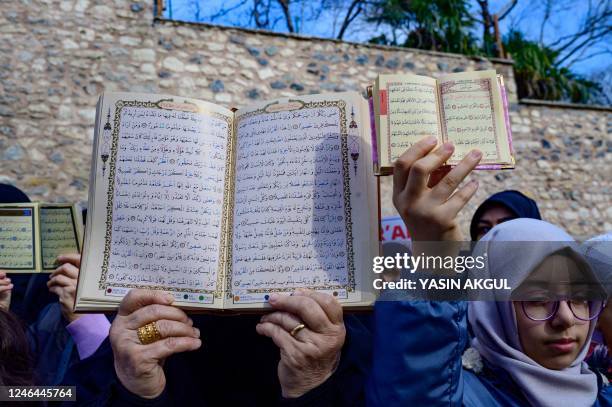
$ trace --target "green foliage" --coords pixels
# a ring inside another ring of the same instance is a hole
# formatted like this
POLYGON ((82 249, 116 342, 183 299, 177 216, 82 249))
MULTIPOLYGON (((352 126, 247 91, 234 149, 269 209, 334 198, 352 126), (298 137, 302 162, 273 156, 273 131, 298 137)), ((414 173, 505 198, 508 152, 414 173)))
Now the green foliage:
MULTIPOLYGON (((369 13, 369 21, 391 28, 391 39, 385 33, 370 39, 370 43, 392 45, 470 55, 494 56, 495 42, 493 38, 483 38, 479 44, 473 34, 474 28, 474 20, 470 15, 470 0, 380 0, 375 2, 369 13), (403 41, 398 40, 397 32, 403 33, 403 41)), ((529 98, 554 101, 563 100, 579 103, 593 103, 601 94, 601 87, 596 83, 585 79, 565 68, 559 66, 559 52, 533 41, 527 40, 520 31, 511 31, 505 36, 504 49, 515 59, 514 71, 520 98, 529 98)))
POLYGON ((369 21, 389 26, 393 32, 400 30, 406 33, 406 40, 399 45, 396 38, 388 39, 384 34, 369 40, 373 43, 384 43, 388 45, 398 45, 407 47, 465 54, 474 54, 478 52, 476 40, 470 31, 473 24, 469 17, 469 0, 387 0, 377 2, 370 17, 369 21))
POLYGON ((574 103, 589 103, 601 91, 600 86, 593 82, 580 77, 566 68, 557 66, 556 61, 559 56, 559 52, 541 45, 533 41, 527 40, 521 32, 512 30, 504 38, 504 48, 511 55, 515 62, 514 67, 515 77, 517 84, 519 97, 546 100, 568 100, 574 103))

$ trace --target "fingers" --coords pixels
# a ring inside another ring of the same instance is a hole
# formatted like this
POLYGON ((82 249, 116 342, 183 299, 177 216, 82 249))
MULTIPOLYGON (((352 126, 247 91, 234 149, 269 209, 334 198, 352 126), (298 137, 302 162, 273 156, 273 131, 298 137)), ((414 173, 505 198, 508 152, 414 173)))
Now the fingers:
POLYGON ((71 278, 67 277, 64 275, 59 274, 54 277, 50 278, 51 279, 47 282, 47 286, 50 288, 54 286, 64 287, 75 286, 76 286, 76 279, 71 278))
POLYGON ((342 308, 338 301, 332 296, 328 294, 323 293, 312 290, 304 290, 300 289, 296 291, 295 295, 299 295, 306 296, 314 300, 323 310, 327 316, 330 322, 335 324, 343 322, 343 313, 342 308))
POLYGON ((260 323, 269 322, 281 326, 285 331, 290 332, 297 326, 302 323, 295 315, 285 312, 277 311, 263 316, 260 321, 260 323))
POLYGON ((463 160, 442 178, 432 189, 432 196, 440 201, 446 201, 461 183, 479 163, 482 157, 482 153, 478 150, 473 150, 463 158, 463 160))
POLYGON ((256 330, 258 334, 271 338, 276 346, 286 351, 290 349, 295 347, 294 340, 288 332, 280 326, 274 323, 270 322, 259 323, 256 327, 256 330))
POLYGON ((200 333, 199 329, 194 327, 190 324, 184 322, 180 322, 173 320, 162 319, 155 321, 156 326, 162 338, 179 337, 191 337, 196 339, 200 337, 200 333))
POLYGON ((49 286, 49 292, 55 294, 59 297, 61 297, 63 293, 63 291, 62 287, 56 285, 54 286, 49 286))
POLYGON ((435 187, 439 182, 445 176, 453 169, 450 165, 445 165, 433 171, 430 175, 428 183, 428 187, 431 188, 435 187))
POLYGON ((399 194, 405 187, 411 168, 415 162, 429 153, 437 144, 437 138, 430 136, 419 141, 402 154, 394 163, 393 181, 394 189, 394 195, 399 194))
POLYGON ((134 330, 151 322, 162 320, 170 320, 192 325, 193 323, 184 311, 172 306, 156 304, 152 304, 143 307, 135 311, 127 317, 127 328, 134 330))
POLYGON ((2 293, 10 291, 14 288, 14 286, 13 284, 10 284, 6 285, 0 285, 0 293, 2 293))
POLYGON ((78 268, 80 268, 81 259, 81 255, 78 253, 71 253, 67 254, 62 254, 57 257, 56 262, 59 264, 68 263, 73 265, 78 268))
POLYGON ((51 273, 50 278, 54 278, 54 277, 59 275, 63 275, 71 279, 75 279, 76 280, 78 278, 79 268, 78 268, 72 264, 68 263, 64 263, 51 273))
POLYGON ((0 280, 5 278, 7 275, 8 274, 4 271, 0 270, 0 280))
POLYGON ((419 196, 426 188, 429 177, 431 173, 442 166, 452 155, 454 151, 454 147, 451 142, 447 142, 431 153, 416 161, 411 168, 407 183, 406 190, 408 196, 419 196))
POLYGON ((456 217, 459 211, 463 208, 476 192, 478 188, 478 183, 476 180, 472 180, 464 186, 457 191, 446 203, 442 205, 443 210, 448 211, 449 216, 456 217))
POLYGON ((144 346, 142 348, 144 352, 144 359, 162 360, 174 354, 189 351, 193 351, 199 349, 202 344, 201 340, 198 338, 184 336, 182 337, 169 337, 144 346))
POLYGON ((270 296, 269 303, 273 308, 291 313, 301 319, 311 330, 319 332, 329 325, 329 319, 323 310, 314 299, 307 296, 298 295, 290 296, 272 294, 270 296))
POLYGON ((138 289, 131 289, 123 299, 120 304, 118 312, 118 315, 126 316, 139 309, 151 304, 169 305, 175 300, 171 294, 162 291, 138 289))

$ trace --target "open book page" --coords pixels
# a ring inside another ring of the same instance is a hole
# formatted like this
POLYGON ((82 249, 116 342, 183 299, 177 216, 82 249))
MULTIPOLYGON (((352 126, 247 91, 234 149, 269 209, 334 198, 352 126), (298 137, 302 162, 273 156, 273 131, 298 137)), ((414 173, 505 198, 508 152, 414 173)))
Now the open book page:
POLYGON ((426 136, 434 136, 442 140, 438 109, 438 100, 437 83, 435 79, 417 75, 403 74, 401 75, 380 75, 377 82, 378 96, 374 98, 378 120, 377 130, 379 141, 378 147, 381 167, 391 167, 393 162, 415 143, 426 136))
POLYGON ((16 273, 27 273, 40 271, 39 261, 38 231, 37 204, 12 204, 10 205, 0 205, 0 270, 16 273))
POLYGON ((42 268, 47 271, 52 271, 57 267, 56 260, 57 256, 61 254, 79 253, 81 248, 80 237, 80 231, 81 227, 80 218, 72 205, 52 204, 41 204, 39 208, 40 212, 40 224, 41 246, 42 268))
POLYGON ((224 232, 222 218, 228 166, 228 144, 231 139, 233 114, 230 110, 205 102, 175 96, 115 93, 104 95, 100 102, 90 185, 89 214, 85 242, 85 256, 79 283, 77 306, 87 310, 87 302, 119 302, 131 287, 167 290, 175 295, 177 305, 217 307, 222 303, 222 285, 221 238, 224 232))
POLYGON ((471 149, 480 149, 483 153, 483 158, 480 165, 495 164, 509 164, 513 162, 506 130, 502 98, 495 70, 467 72, 448 75, 438 79, 439 85, 441 104, 440 114, 442 119, 444 137, 455 145, 455 151, 448 164, 452 165, 458 163, 471 149))
POLYGON ((372 256, 377 255, 377 203, 370 148, 367 102, 357 92, 326 95, 304 96, 259 104, 236 111, 236 132, 233 227, 228 277, 228 295, 225 308, 264 308, 270 292, 291 293, 297 288, 308 288, 330 293, 343 303, 365 304, 373 300, 373 295, 369 294, 372 256))

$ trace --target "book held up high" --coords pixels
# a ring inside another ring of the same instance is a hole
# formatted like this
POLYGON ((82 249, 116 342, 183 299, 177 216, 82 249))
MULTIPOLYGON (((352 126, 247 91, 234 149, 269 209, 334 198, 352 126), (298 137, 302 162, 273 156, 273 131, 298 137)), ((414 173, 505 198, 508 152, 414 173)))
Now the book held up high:
MULTIPOLYGON (((173 293, 177 305, 186 309, 243 311, 265 309, 270 293, 288 294, 301 287, 332 294, 345 308, 369 307, 376 298, 372 260, 379 255, 379 226, 378 171, 372 103, 355 92, 280 98, 232 109, 199 100, 175 96, 127 93, 107 93, 99 97, 91 172, 88 219, 75 308, 79 311, 113 310, 131 288, 158 289, 173 293)), ((393 106, 413 105, 408 101, 393 106)))
POLYGON ((378 163, 381 173, 387 173, 392 169, 393 163, 402 153, 419 140, 426 136, 436 136, 440 143, 451 141, 455 147, 455 152, 447 164, 455 165, 471 150, 476 148, 482 150, 483 156, 478 169, 514 169, 515 162, 512 147, 507 98, 503 78, 493 70, 448 74, 437 79, 415 75, 380 75, 373 86, 373 102, 376 120, 378 163))
POLYGON ((368 132, 364 128, 368 114, 366 101, 356 93, 310 96, 259 103, 235 111, 203 101, 173 96, 114 93, 102 95, 99 102, 90 183, 89 207, 84 250, 76 300, 76 311, 114 309, 131 287, 158 289, 174 293, 176 305, 189 309, 226 310, 263 309, 271 293, 290 293, 301 287, 330 293, 347 306, 362 307, 373 303, 374 295, 371 286, 371 261, 378 253, 377 228, 378 223, 377 184, 373 172, 368 132))

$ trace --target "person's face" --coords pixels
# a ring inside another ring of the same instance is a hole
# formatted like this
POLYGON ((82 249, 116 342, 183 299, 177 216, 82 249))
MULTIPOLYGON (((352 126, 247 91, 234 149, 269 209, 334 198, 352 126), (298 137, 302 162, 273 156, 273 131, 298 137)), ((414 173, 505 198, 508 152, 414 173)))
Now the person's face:
MULTIPOLYGON (((588 337, 590 322, 577 319, 572 312, 567 301, 560 301, 556 315, 552 318, 545 321, 535 321, 529 318, 522 309, 521 302, 515 301, 514 306, 520 342, 524 353, 539 364, 549 369, 560 370, 568 367, 574 362, 585 345, 588 337)), ((536 299, 542 295, 544 285, 547 284, 546 292, 550 291, 551 276, 555 276, 555 281, 563 283, 559 285, 561 292, 557 288, 553 288, 559 296, 572 297, 571 291, 580 284, 582 273, 574 260, 568 257, 559 255, 554 255, 549 257, 536 269, 529 276, 529 289, 533 293, 531 298, 536 299)), ((538 306, 538 301, 533 301, 525 304, 534 304, 529 306, 538 306)))
POLYGON ((495 226, 499 224, 516 218, 516 215, 512 212, 506 207, 500 204, 494 204, 484 211, 477 223, 477 240, 479 240, 490 230, 495 226))

